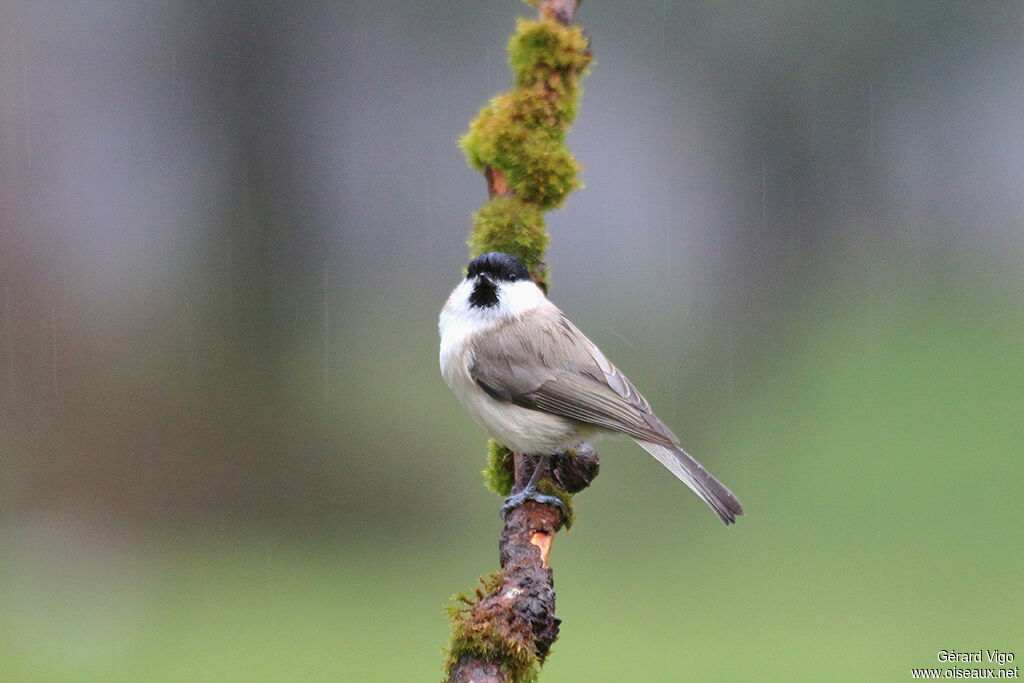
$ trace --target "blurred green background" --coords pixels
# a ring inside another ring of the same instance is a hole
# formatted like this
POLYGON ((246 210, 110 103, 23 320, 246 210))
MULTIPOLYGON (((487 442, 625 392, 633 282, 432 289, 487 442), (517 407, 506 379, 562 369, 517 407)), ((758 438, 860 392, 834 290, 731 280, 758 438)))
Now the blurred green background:
MULTIPOLYGON (((484 181, 465 166, 454 143, 481 104, 508 85, 503 49, 524 4, 501 2, 3 3, 0 17, 0 681, 415 681, 440 679, 448 597, 497 567, 498 500, 483 488, 484 441, 444 386, 437 369, 436 313, 465 266, 470 213, 485 199, 484 181)), ((553 299, 626 372, 697 457, 740 496, 748 515, 727 531, 688 490, 631 443, 601 442, 602 475, 577 501, 578 525, 557 537, 552 557, 562 631, 542 680, 908 680, 911 668, 939 666, 938 650, 1024 652, 1021 445, 1024 441, 1024 9, 1019 2, 585 2, 580 14, 597 58, 570 141, 588 185, 550 218, 553 299)))

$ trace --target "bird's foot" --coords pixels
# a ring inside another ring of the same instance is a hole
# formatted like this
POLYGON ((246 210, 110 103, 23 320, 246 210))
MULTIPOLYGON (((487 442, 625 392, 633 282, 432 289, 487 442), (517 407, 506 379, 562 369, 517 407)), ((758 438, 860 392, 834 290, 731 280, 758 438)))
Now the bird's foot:
POLYGON ((541 493, 535 489, 527 489, 506 498, 501 510, 502 519, 506 519, 509 514, 516 508, 529 501, 550 505, 557 507, 564 519, 568 517, 568 511, 564 502, 556 496, 541 493))

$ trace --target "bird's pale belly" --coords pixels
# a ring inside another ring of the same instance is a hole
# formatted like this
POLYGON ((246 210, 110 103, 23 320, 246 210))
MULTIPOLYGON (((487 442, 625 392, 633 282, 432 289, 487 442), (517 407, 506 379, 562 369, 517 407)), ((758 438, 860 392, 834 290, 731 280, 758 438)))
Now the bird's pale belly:
POLYGON ((485 393, 471 378, 464 362, 460 360, 450 364, 442 363, 444 377, 472 419, 492 438, 513 451, 533 455, 552 454, 564 451, 593 435, 593 430, 577 422, 551 414, 521 407, 509 402, 495 400, 485 393))
POLYGON ((499 443, 516 452, 536 455, 558 453, 575 445, 587 437, 580 425, 562 417, 520 407, 510 403, 499 403, 485 395, 484 399, 471 401, 464 404, 473 419, 485 432, 499 443))

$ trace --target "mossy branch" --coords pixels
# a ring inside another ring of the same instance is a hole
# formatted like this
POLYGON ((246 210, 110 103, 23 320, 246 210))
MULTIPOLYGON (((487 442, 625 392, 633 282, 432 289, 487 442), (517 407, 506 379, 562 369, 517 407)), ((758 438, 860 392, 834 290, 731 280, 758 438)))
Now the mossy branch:
POLYGON ((472 257, 488 251, 503 251, 519 258, 542 287, 546 287, 547 277, 543 257, 548 241, 542 212, 561 206, 570 191, 582 186, 578 178, 580 166, 565 145, 566 132, 574 119, 581 92, 581 80, 592 59, 587 40, 579 26, 568 24, 575 12, 576 2, 539 2, 541 18, 537 20, 520 19, 508 46, 508 61, 513 73, 515 88, 492 99, 471 122, 469 130, 459 141, 469 164, 486 175, 491 200, 475 214, 470 246, 472 257), (565 16, 568 3, 573 7, 565 24, 558 18, 565 16))
MULTIPOLYGON (((474 226, 468 243, 472 256, 495 250, 520 258, 541 288, 547 289, 548 275, 544 257, 549 239, 542 214, 563 204, 570 191, 580 187, 579 164, 565 146, 565 135, 575 116, 581 90, 580 82, 592 59, 587 40, 580 27, 572 24, 580 0, 525 0, 540 12, 537 20, 520 19, 508 46, 508 61, 513 73, 514 89, 492 99, 472 121, 460 144, 470 165, 484 173, 490 198, 474 215, 474 226)), ((522 683, 536 679, 558 633, 560 621, 555 615, 555 597, 548 559, 555 532, 573 523, 572 495, 586 487, 598 473, 598 457, 590 446, 581 446, 576 452, 553 455, 537 487, 543 492, 560 497, 569 513, 564 515, 554 506, 529 501, 509 512, 499 544, 501 570, 485 577, 472 595, 456 595, 449 610, 452 622, 452 639, 445 656, 446 681, 522 683)), ((503 497, 522 489, 539 460, 511 451, 491 441, 485 473, 486 486, 503 497)))

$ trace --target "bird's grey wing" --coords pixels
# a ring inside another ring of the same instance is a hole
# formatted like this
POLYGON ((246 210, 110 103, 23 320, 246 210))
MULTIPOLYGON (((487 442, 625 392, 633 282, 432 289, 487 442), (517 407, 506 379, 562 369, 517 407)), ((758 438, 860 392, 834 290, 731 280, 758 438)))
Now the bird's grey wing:
POLYGON ((626 376, 621 373, 588 338, 566 319, 565 323, 570 326, 575 336, 580 340, 580 344, 586 348, 594 363, 600 372, 595 378, 606 383, 609 387, 623 399, 642 412, 649 413, 651 409, 647 401, 629 380, 626 376))
POLYGON ((743 514, 742 506, 733 494, 681 448, 677 438, 651 411, 647 402, 626 377, 619 372, 587 338, 555 309, 542 315, 525 314, 522 320, 511 322, 475 340, 475 356, 469 369, 474 381, 497 400, 508 401, 523 407, 555 414, 584 424, 627 434, 634 439, 702 498, 726 524, 734 523, 736 515, 743 514))
POLYGON ((648 403, 627 378, 611 364, 592 342, 559 312, 540 315, 530 312, 520 320, 508 323, 477 340, 470 373, 475 382, 495 399, 508 401, 523 407, 555 414, 595 427, 624 433, 635 438, 669 446, 679 444, 674 435, 651 411, 648 403))

